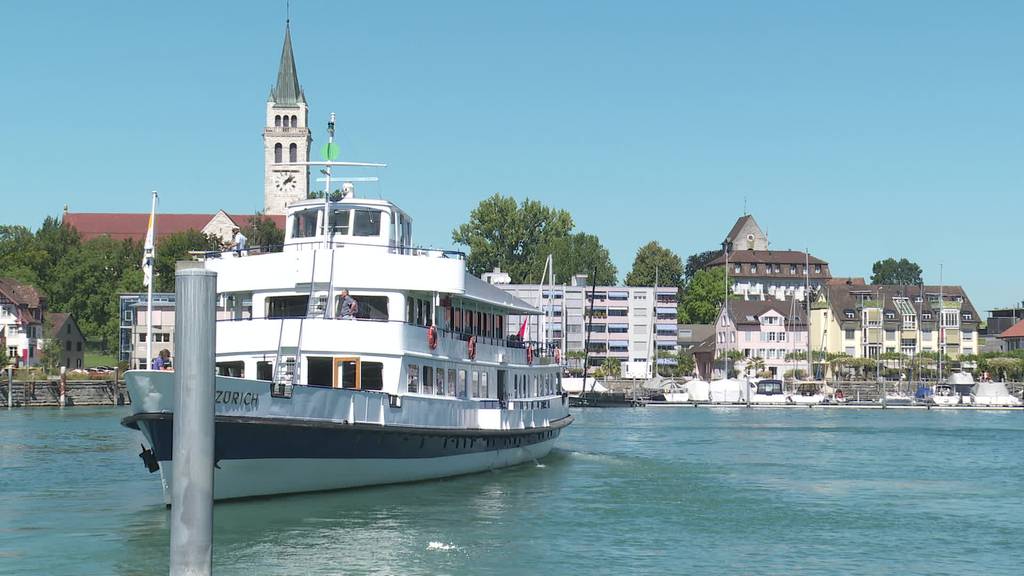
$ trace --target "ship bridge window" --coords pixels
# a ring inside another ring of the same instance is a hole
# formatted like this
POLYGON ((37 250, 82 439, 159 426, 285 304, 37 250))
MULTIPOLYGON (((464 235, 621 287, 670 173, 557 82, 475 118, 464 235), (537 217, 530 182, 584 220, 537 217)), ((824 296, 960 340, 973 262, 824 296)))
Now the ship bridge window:
POLYGON ((271 362, 267 361, 258 361, 256 364, 256 376, 257 380, 269 381, 272 380, 272 366, 271 362))
POLYGON ((379 362, 361 362, 361 380, 360 387, 364 390, 376 390, 378 391, 383 389, 383 363, 379 362))
POLYGON ((307 209, 295 213, 292 217, 293 221, 292 238, 307 238, 317 236, 317 221, 321 210, 317 209, 307 209))
POLYGON ((329 226, 332 234, 339 235, 349 235, 351 210, 347 209, 335 209, 330 212, 329 226))
POLYGON ((291 296, 272 297, 266 299, 266 318, 270 319, 287 318, 300 318, 306 315, 309 295, 297 295, 291 296))
POLYGON ((366 237, 379 236, 381 227, 381 210, 359 209, 355 211, 353 227, 353 232, 354 236, 366 237))

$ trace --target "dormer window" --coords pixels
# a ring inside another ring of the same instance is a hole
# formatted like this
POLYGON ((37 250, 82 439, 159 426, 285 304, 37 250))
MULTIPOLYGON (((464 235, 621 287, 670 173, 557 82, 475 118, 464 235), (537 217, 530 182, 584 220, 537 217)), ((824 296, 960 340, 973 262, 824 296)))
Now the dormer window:
POLYGON ((895 313, 893 312, 886 312, 885 314, 885 318, 888 320, 895 320, 895 313))
POLYGON ((932 316, 931 313, 926 312, 921 315, 923 320, 931 320, 932 316))
POLYGON ((741 265, 740 263, 736 263, 734 267, 734 273, 738 274, 741 273, 741 265))
POLYGON ((795 264, 791 264, 790 267, 790 273, 791 275, 795 275, 797 272, 797 267, 795 264))
POLYGON ((814 267, 814 270, 815 274, 821 274, 822 270, 821 266, 820 264, 816 264, 814 267))
POLYGON ((752 263, 751 265, 750 263, 750 271, 752 274, 756 274, 757 272, 757 265, 756 263, 752 263))
POLYGON ((973 319, 973 315, 970 313, 964 313, 963 315, 963 319, 968 321, 973 319))
POLYGON ((843 312, 846 319, 851 320, 855 319, 855 314, 853 311, 847 310, 843 312))

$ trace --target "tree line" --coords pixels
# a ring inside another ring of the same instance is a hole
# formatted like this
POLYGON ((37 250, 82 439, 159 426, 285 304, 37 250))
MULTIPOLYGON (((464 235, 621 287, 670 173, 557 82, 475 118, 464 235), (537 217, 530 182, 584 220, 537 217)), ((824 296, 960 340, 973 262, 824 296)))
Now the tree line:
MULTIPOLYGON (((7 277, 32 285, 47 298, 47 311, 72 313, 87 341, 105 352, 117 349, 119 341, 119 325, 118 294, 145 291, 141 266, 143 247, 141 242, 130 240, 117 240, 102 236, 83 241, 75 229, 63 225, 60 219, 48 216, 35 232, 24 226, 16 225, 0 226, 0 277, 7 277)), ((219 237, 192 229, 158 238, 154 266, 154 292, 174 292, 174 262, 189 258, 189 251, 217 251, 225 248, 219 237)), ((258 214, 240 227, 252 246, 276 246, 283 243, 283 232, 268 218, 258 214)))

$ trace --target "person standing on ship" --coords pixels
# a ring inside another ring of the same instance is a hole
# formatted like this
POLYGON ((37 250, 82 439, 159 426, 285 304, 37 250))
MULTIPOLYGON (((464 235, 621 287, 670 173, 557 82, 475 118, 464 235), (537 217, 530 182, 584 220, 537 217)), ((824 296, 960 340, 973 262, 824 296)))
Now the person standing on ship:
POLYGON ((235 251, 235 256, 246 256, 246 251, 247 237, 243 234, 241 232, 239 227, 236 226, 232 228, 233 235, 230 248, 235 251))
POLYGON ((355 320, 358 312, 358 304, 349 294, 348 290, 342 290, 340 294, 340 303, 337 317, 344 320, 355 320))

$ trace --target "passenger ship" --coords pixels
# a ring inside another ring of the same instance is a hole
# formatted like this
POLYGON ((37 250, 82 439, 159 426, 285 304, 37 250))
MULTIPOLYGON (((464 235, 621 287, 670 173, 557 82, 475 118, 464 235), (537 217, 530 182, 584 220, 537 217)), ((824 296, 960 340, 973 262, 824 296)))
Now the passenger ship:
MULTIPOLYGON (((537 309, 468 273, 462 253, 413 248, 411 218, 391 201, 356 198, 352 183, 345 183, 340 200, 303 200, 288 207, 285 244, 279 252, 221 255, 204 259, 204 267, 217 272, 218 312, 216 343, 215 499, 229 499, 422 480, 484 471, 533 461, 547 455, 563 429, 573 421, 561 383, 558 352, 505 336, 508 315, 538 314, 537 309), (358 302, 356 319, 338 319, 343 288, 358 302)), ((148 446, 142 453, 152 472, 159 466, 166 502, 170 499, 174 390, 173 373, 143 370, 125 374, 133 413, 121 423, 141 431, 148 446)))

